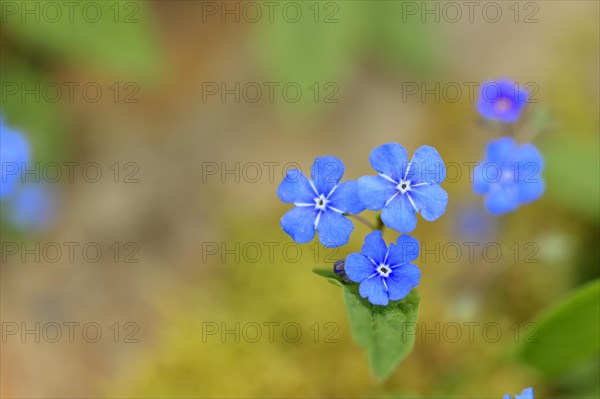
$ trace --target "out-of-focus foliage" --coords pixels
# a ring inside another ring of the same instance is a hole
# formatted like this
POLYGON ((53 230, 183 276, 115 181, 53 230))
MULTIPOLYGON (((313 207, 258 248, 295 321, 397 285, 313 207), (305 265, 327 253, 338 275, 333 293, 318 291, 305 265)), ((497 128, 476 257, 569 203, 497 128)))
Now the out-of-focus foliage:
MULTIPOLYGON (((317 103, 321 105, 331 99, 339 99, 338 89, 354 74, 361 65, 355 62, 360 58, 395 72, 399 69, 406 69, 417 75, 424 75, 433 69, 442 67, 444 58, 439 53, 441 37, 434 26, 421 23, 415 17, 406 19, 405 1, 387 2, 385 7, 375 6, 367 1, 328 1, 315 3, 302 9, 305 14, 294 24, 282 18, 265 25, 261 31, 262 47, 258 50, 262 53, 265 72, 270 79, 279 82, 295 82, 304 87, 318 87, 303 95, 300 103, 313 106, 306 108, 315 112, 317 103), (326 85, 333 82, 337 85, 326 85), (439 41, 433 46, 433 41, 439 41)), ((282 2, 278 5, 284 10, 286 2, 282 2)), ((300 10, 296 5, 292 10, 300 10)), ((290 10, 289 15, 296 16, 290 10)))
POLYGON ((117 73, 121 76, 138 80, 155 76, 160 69, 162 61, 156 45, 157 38, 146 3, 142 1, 98 1, 86 0, 72 3, 72 10, 67 6, 56 6, 59 17, 55 17, 50 11, 45 12, 46 16, 31 23, 22 23, 18 17, 6 15, 3 27, 27 52, 34 52, 43 57, 51 58, 56 63, 56 57, 64 57, 68 62, 103 73, 117 73), (68 16, 61 14, 69 12, 68 16))
POLYGON ((519 356, 524 362, 533 366, 544 373, 554 375, 570 369, 580 362, 589 358, 600 350, 600 301, 600 280, 596 280, 580 288, 561 301, 554 304, 540 316, 536 322, 538 329, 529 342, 524 342, 520 350, 519 356))
POLYGON ((598 156, 598 140, 591 135, 580 136, 562 133, 544 139, 542 150, 547 159, 545 175, 548 179, 547 190, 547 196, 558 203, 567 207, 573 212, 588 220, 598 223, 600 214, 600 189, 598 183, 600 179, 600 166, 598 156))

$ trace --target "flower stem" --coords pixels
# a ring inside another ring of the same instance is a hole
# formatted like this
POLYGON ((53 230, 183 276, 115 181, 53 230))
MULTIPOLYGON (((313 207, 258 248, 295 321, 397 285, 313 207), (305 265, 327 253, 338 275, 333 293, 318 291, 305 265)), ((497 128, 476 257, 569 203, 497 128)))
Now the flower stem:
POLYGON ((377 223, 376 225, 372 223, 366 219, 358 215, 353 214, 349 214, 349 216, 354 218, 365 225, 369 228, 373 230, 379 230, 383 231, 384 227, 385 227, 382 221, 380 216, 378 216, 377 223))
POLYGON ((358 221, 362 223, 368 227, 373 230, 376 230, 377 228, 377 227, 366 219, 358 215, 352 214, 348 215, 354 218, 358 221))

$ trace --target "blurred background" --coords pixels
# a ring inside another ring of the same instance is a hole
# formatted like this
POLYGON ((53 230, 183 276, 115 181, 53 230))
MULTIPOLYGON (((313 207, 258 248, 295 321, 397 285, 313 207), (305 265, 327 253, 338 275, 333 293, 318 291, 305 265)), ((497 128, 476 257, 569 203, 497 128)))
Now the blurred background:
MULTIPOLYGON (((533 385, 537 397, 598 397, 599 355, 563 359, 543 350, 535 358, 519 355, 521 346, 538 327, 537 317, 574 290, 598 277, 599 147, 599 3, 588 1, 450 2, 356 1, 291 2, 109 1, 42 2, 1 0, 0 61, 2 128, 24 135, 32 152, 25 177, 2 202, 1 306, 2 333, 0 394, 6 398, 193 397, 301 397, 498 398, 533 385), (279 220, 289 207, 278 200, 275 190, 289 167, 308 169, 316 156, 333 155, 345 161, 345 180, 372 173, 367 159, 372 148, 394 140, 412 152, 424 143, 437 148, 448 166, 449 210, 435 224, 420 220, 413 235, 422 242, 419 328, 415 349, 386 382, 372 379, 363 350, 352 342, 340 289, 310 272, 359 250, 368 228, 357 222, 349 245, 333 251, 315 242, 299 246, 279 228, 279 220), (544 155, 547 190, 542 199, 502 218, 489 217, 470 188, 469 164, 481 160, 487 140, 512 133, 524 140, 533 140, 544 155), (478 82, 508 77, 533 93, 520 122, 508 128, 481 122, 475 108, 478 82), (478 243, 471 254, 466 243, 478 243), (562 363, 546 370, 547 362, 562 363)), ((597 332, 598 314, 589 316, 589 327, 565 323, 556 331, 566 344, 576 342, 577 330, 597 332)))

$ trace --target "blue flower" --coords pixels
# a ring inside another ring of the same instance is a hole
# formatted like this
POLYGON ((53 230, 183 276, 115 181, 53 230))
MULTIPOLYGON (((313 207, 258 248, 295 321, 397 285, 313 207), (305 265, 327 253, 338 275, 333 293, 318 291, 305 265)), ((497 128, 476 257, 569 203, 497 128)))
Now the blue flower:
POLYGON ((519 88, 518 84, 509 80, 498 80, 500 81, 485 82, 481 87, 480 96, 477 105, 478 112, 486 119, 497 120, 506 123, 511 123, 517 121, 529 97, 529 93, 524 88, 519 88))
POLYGON ((418 285, 421 273, 417 266, 410 263, 417 258, 419 251, 419 243, 413 237, 404 234, 398 237, 396 244, 391 244, 387 248, 380 231, 377 230, 366 236, 365 241, 360 253, 352 253, 345 260, 345 270, 347 277, 356 282, 360 282, 359 292, 362 297, 368 299, 372 304, 386 306, 388 302, 402 299, 408 295, 414 286, 418 285))
POLYGON ((281 220, 281 228, 298 243, 310 242, 318 230, 320 243, 327 247, 337 247, 346 244, 354 227, 351 221, 343 215, 348 214, 354 214, 362 212, 365 208, 358 197, 356 181, 339 182, 344 172, 344 165, 338 158, 331 156, 316 158, 311 171, 312 181, 307 178, 297 169, 289 170, 286 176, 278 188, 278 196, 284 203, 292 203, 296 206, 286 213, 281 220))
POLYGON ((474 193, 485 195, 484 207, 492 214, 498 215, 513 211, 518 208, 520 204, 535 201, 543 194, 545 186, 541 176, 544 165, 543 158, 535 146, 531 144, 525 144, 518 146, 513 138, 504 137, 488 143, 485 159, 474 169, 473 186, 474 193))
POLYGON ((24 135, 19 132, 8 127, 4 122, 0 114, 0 168, 1 172, 0 181, 0 199, 4 198, 14 191, 14 189, 21 177, 21 170, 30 161, 30 147, 28 142, 24 135))
MULTIPOLYGON (((520 393, 522 394, 517 394, 515 395, 515 399, 534 399, 534 393, 533 388, 526 388, 520 393)), ((504 399, 512 399, 510 395, 509 394, 505 394, 503 398, 504 399)))
POLYGON ((54 221, 56 213, 57 203, 56 195, 49 185, 36 183, 21 185, 8 199, 6 205, 7 209, 6 216, 9 222, 18 229, 29 232, 40 232, 49 229, 54 221))
POLYGON ((399 143, 388 143, 374 149, 370 155, 370 164, 380 174, 376 176, 363 176, 358 181, 358 192, 360 200, 364 203, 367 209, 374 210, 382 210, 381 219, 385 225, 400 232, 409 232, 415 229, 417 211, 426 221, 434 221, 445 212, 448 201, 447 192, 438 185, 445 179, 446 173, 444 162, 435 148, 428 146, 418 148, 409 164, 407 152, 399 143))

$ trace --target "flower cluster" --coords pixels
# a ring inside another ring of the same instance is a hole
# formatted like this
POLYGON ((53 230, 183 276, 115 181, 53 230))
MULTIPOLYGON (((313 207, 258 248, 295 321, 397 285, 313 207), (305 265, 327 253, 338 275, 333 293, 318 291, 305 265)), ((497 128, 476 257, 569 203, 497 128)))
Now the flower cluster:
MULTIPOLYGON (((340 183, 344 170, 344 165, 338 158, 331 156, 317 158, 312 167, 310 180, 297 169, 289 170, 278 189, 278 196, 283 202, 295 205, 281 218, 281 228, 298 243, 309 243, 317 233, 321 244, 327 247, 337 247, 347 244, 354 227, 348 216, 355 215, 367 209, 381 212, 381 220, 384 225, 401 233, 411 232, 416 228, 418 212, 426 221, 435 221, 445 212, 449 197, 440 185, 446 177, 445 165, 437 150, 429 146, 420 147, 409 162, 407 151, 398 143, 388 143, 374 149, 370 155, 370 164, 378 174, 340 183)), ((387 247, 380 231, 375 231, 367 236, 361 252, 349 255, 345 262, 345 276, 353 282, 360 283, 359 293, 373 304, 386 306, 388 302, 402 299, 419 283, 420 272, 417 266, 410 263, 417 258, 419 249, 418 241, 407 235, 401 235, 396 243, 387 247)), ((337 263, 336 272, 341 267, 337 263)))
MULTIPOLYGON (((484 205, 488 212, 494 215, 501 215, 516 210, 520 205, 534 201, 542 196, 545 186, 541 175, 544 165, 543 157, 532 143, 518 144, 513 137, 502 137, 488 142, 484 159, 475 168, 473 178, 473 190, 476 194, 485 196, 484 205)), ((530 95, 523 89, 518 87, 517 83, 506 80, 502 80, 495 82, 487 82, 482 87, 477 108, 483 118, 509 123, 518 121, 530 95)))

